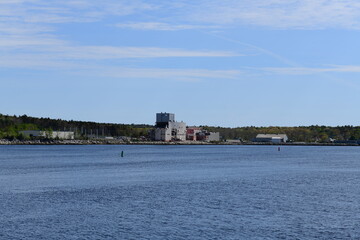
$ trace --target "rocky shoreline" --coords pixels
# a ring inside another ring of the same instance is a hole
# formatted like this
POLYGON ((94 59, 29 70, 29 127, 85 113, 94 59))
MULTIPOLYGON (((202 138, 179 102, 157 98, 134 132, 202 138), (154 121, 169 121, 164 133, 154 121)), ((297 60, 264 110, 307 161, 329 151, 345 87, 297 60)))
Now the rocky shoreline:
POLYGON ((189 141, 169 142, 147 141, 137 141, 111 140, 98 139, 86 140, 21 140, 13 139, 15 140, 0 139, 0 145, 265 145, 288 146, 360 146, 359 144, 347 143, 303 143, 305 142, 287 143, 276 144, 274 143, 265 143, 243 142, 238 143, 230 142, 199 142, 189 141))
POLYGON ((147 141, 135 141, 113 140, 94 139, 90 140, 19 140, 15 139, 15 140, 0 139, 0 145, 206 145, 223 144, 230 145, 226 143, 220 143, 198 142, 188 141, 180 142, 169 142, 147 141))

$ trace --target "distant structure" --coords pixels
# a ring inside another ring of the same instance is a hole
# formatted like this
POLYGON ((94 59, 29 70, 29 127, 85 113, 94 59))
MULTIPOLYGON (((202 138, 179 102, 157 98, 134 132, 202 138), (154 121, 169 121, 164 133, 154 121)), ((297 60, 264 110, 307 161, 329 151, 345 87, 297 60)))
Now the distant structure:
POLYGON ((226 139, 226 142, 234 144, 237 144, 242 143, 242 140, 240 139, 226 139))
POLYGON ((288 141, 288 138, 286 134, 258 134, 254 140, 253 138, 253 142, 263 142, 280 143, 284 143, 288 141))
POLYGON ((201 133, 202 129, 199 127, 188 127, 186 131, 186 140, 191 141, 196 141, 199 139, 197 138, 200 133, 201 133))
POLYGON ((176 122, 175 119, 175 114, 171 113, 165 113, 167 112, 163 113, 157 113, 156 116, 155 135, 154 139, 157 141, 185 141, 186 139, 186 123, 182 122, 176 122))
POLYGON ((200 127, 187 127, 184 122, 175 122, 175 114, 171 113, 164 113, 156 113, 156 120, 155 129, 153 134, 155 142, 156 141, 205 141, 209 142, 214 141, 220 141, 220 136, 219 132, 209 132, 205 130, 200 127))
POLYGON ((221 141, 220 140, 220 133, 218 132, 209 132, 204 130, 198 134, 197 139, 198 141, 215 142, 221 141))
POLYGON ((360 140, 334 140, 333 143, 340 144, 355 145, 360 145, 360 140))
POLYGON ((50 131, 32 130, 27 130, 18 132, 26 137, 44 137, 54 139, 56 138, 61 139, 74 139, 75 137, 75 133, 71 131, 50 131))
POLYGON ((209 142, 214 141, 220 141, 220 133, 218 132, 209 132, 198 127, 189 127, 188 126, 187 131, 186 139, 190 141, 205 141, 209 142))
POLYGON ((175 114, 171 113, 166 113, 167 112, 163 113, 157 113, 156 116, 156 127, 161 128, 163 128, 167 126, 169 122, 175 122, 175 114))

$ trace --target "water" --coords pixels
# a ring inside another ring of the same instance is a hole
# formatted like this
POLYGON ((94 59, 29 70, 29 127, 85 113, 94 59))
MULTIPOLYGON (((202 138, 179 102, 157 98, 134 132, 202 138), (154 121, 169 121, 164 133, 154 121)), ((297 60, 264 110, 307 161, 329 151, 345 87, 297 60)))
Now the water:
POLYGON ((280 152, 273 146, 0 146, 0 239, 360 239, 360 147, 282 147, 280 152))

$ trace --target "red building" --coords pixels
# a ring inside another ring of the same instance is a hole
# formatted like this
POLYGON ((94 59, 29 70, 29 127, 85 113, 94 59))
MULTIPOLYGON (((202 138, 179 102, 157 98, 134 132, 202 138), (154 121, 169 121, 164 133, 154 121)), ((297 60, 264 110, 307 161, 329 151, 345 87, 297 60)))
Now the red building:
POLYGON ((199 140, 197 138, 197 134, 201 132, 202 131, 201 128, 195 127, 188 127, 187 130, 186 135, 186 139, 191 141, 195 141, 199 140))

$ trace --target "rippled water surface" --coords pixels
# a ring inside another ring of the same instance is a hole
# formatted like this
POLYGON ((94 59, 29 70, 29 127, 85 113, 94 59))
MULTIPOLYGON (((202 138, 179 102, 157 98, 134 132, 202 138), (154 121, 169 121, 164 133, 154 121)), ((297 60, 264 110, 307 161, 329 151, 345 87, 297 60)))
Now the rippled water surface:
POLYGON ((282 147, 280 152, 275 146, 0 146, 0 239, 360 239, 360 147, 282 147))

